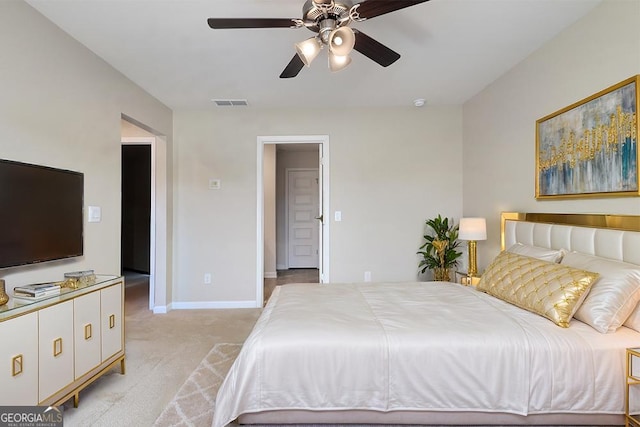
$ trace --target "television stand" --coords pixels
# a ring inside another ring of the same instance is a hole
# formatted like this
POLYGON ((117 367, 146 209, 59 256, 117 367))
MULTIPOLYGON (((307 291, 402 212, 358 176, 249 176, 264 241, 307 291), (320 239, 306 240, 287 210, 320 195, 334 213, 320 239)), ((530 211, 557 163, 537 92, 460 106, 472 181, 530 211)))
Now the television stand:
POLYGON ((121 374, 125 374, 124 315, 124 279, 119 276, 96 275, 95 283, 72 289, 64 288, 59 295, 33 302, 24 302, 11 298, 7 305, 0 307, 0 385, 0 406, 32 405, 59 406, 73 397, 74 406, 78 407, 80 391, 119 364, 121 374))

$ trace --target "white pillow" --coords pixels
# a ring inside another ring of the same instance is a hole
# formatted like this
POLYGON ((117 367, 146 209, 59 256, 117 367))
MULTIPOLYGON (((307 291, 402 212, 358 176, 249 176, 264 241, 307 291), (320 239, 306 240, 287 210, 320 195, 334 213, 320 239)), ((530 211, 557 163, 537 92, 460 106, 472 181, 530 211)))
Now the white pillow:
POLYGON ((523 243, 516 243, 506 250, 509 252, 531 257, 541 260, 555 263, 559 263, 564 255, 566 251, 562 249, 558 250, 522 244, 523 243))
POLYGON ((575 313, 574 317, 588 324, 601 333, 608 333, 615 332, 628 318, 640 300, 640 267, 636 265, 569 251, 562 259, 562 264, 576 268, 589 270, 599 273, 600 277, 593 285, 589 293, 582 304, 575 313))
POLYGON ((625 322, 624 321, 623 325, 633 329, 639 332, 640 332, 640 307, 637 305, 632 312, 625 322))

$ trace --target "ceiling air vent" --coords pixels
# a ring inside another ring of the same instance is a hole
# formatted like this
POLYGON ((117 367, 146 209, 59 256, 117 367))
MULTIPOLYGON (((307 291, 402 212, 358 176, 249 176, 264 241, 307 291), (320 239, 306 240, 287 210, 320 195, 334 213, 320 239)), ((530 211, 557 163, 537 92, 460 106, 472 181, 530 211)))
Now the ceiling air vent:
POLYGON ((222 107, 229 107, 248 106, 248 103, 246 99, 214 99, 212 100, 217 106, 222 107))

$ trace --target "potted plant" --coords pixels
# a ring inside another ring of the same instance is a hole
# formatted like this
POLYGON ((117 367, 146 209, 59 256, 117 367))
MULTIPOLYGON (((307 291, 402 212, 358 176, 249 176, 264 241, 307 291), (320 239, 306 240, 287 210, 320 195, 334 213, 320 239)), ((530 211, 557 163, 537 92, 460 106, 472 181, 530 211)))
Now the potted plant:
POLYGON ((440 214, 435 218, 427 220, 428 233, 424 235, 425 242, 417 253, 423 257, 418 265, 422 274, 429 269, 434 271, 434 280, 439 281, 451 281, 451 269, 457 265, 457 259, 463 254, 456 250, 460 243, 458 240, 458 226, 452 221, 450 223, 448 218, 442 218, 440 214))

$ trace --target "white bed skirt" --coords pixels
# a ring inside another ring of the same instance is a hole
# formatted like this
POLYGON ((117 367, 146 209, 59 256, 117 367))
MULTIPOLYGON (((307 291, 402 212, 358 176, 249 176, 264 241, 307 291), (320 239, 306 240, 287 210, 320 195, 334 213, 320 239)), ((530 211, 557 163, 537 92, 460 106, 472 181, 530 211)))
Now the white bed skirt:
POLYGON ((387 424, 436 425, 535 425, 558 426, 574 425, 595 426, 624 425, 625 421, 624 415, 616 414, 535 414, 525 416, 507 413, 464 412, 425 412, 405 411, 383 412, 358 410, 344 411, 325 411, 283 410, 241 415, 238 420, 239 424, 387 424))

